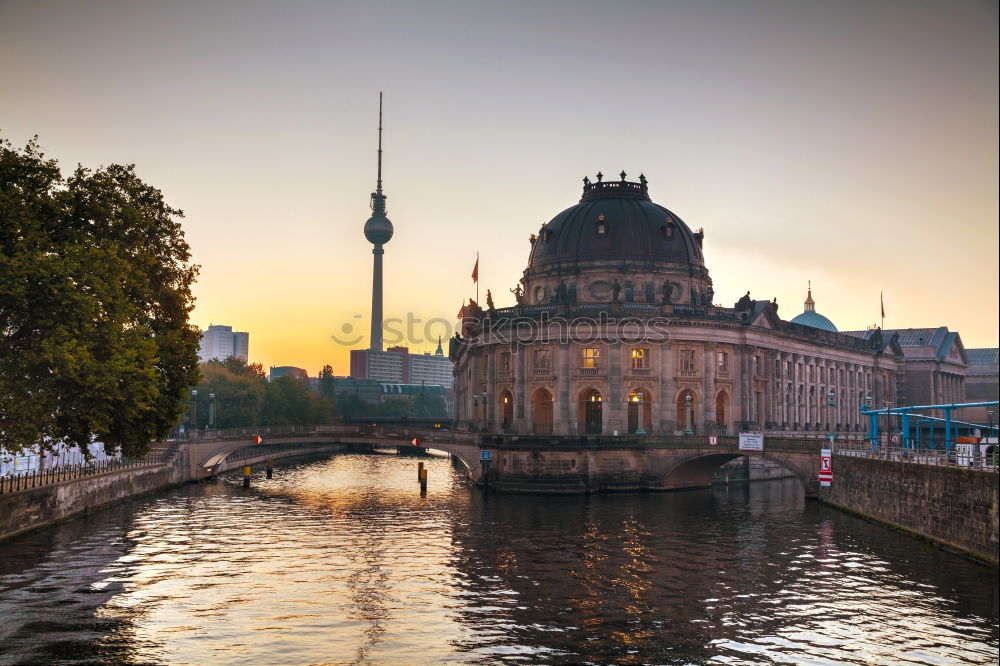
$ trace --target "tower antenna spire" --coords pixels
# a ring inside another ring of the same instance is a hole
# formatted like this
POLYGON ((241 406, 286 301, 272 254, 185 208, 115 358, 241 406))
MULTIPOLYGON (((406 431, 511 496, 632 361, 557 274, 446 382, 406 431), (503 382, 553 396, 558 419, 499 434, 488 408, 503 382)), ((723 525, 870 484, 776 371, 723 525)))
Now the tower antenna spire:
POLYGON ((382 128, 383 94, 380 90, 379 106, 378 146, 377 175, 377 194, 381 195, 382 191, 382 128))

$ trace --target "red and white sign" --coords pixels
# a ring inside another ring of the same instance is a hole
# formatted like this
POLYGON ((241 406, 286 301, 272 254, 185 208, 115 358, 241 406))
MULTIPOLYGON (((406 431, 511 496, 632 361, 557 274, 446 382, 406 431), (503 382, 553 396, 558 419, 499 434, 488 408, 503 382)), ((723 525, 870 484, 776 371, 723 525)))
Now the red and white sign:
POLYGON ((830 486, 833 478, 832 467, 832 453, 830 449, 821 449, 821 459, 820 470, 818 476, 821 486, 827 487, 830 486))
POLYGON ((718 444, 718 440, 717 436, 709 436, 708 439, 708 444, 712 446, 716 446, 718 444))
POLYGON ((263 440, 264 439, 260 436, 258 435, 254 437, 255 444, 261 444, 263 440))

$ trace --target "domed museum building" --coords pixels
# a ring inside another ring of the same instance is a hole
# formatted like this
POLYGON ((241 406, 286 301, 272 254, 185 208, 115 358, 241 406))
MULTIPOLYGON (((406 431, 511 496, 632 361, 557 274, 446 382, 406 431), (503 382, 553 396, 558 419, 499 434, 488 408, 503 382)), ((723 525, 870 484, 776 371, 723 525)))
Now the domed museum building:
POLYGON ((875 405, 895 404, 895 385, 902 368, 902 351, 894 335, 872 334, 865 339, 840 333, 830 320, 816 312, 810 287, 803 312, 788 322, 779 316, 777 302, 752 299, 749 291, 732 306, 714 304, 714 287, 703 255, 704 231, 693 231, 680 216, 651 200, 644 175, 632 183, 623 171, 619 180, 584 179, 582 198, 531 234, 529 260, 514 294, 515 306, 496 309, 489 292, 485 308, 474 301, 463 307, 461 332, 451 341, 450 356, 455 365, 456 420, 464 427, 485 432, 574 436, 636 434, 663 435, 734 433, 743 430, 782 432, 787 434, 858 433, 864 428, 859 406, 869 392, 875 405))

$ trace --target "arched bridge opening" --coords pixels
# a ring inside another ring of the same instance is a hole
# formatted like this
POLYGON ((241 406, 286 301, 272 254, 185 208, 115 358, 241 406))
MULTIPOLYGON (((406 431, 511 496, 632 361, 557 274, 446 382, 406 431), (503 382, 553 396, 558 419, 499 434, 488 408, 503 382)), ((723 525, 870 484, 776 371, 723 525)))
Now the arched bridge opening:
MULTIPOLYGON (((747 452, 699 453, 677 457, 668 467, 662 477, 660 489, 667 490, 681 490, 705 488, 710 487, 716 475, 725 464, 740 458, 767 460, 776 465, 789 476, 796 478, 806 497, 816 497, 818 492, 817 470, 811 456, 793 453, 787 454, 774 453, 762 454, 747 452)), ((748 481, 755 480, 749 477, 748 481)))

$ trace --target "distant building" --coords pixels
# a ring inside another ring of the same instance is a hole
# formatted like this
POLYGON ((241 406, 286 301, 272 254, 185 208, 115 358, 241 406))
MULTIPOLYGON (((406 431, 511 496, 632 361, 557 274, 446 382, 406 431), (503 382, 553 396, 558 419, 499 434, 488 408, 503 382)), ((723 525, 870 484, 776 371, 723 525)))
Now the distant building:
MULTIPOLYGON (((969 362, 965 375, 965 396, 967 402, 977 402, 994 401, 1000 399, 1000 348, 977 348, 966 350, 969 362)), ((998 421, 997 417, 998 411, 996 407, 978 407, 964 409, 963 418, 971 422, 996 425, 998 421)))
POLYGON ((210 325, 207 330, 202 331, 199 357, 201 362, 206 362, 210 360, 224 360, 230 357, 235 357, 248 362, 249 333, 234 331, 231 326, 219 325, 210 325))
POLYGON ((438 385, 449 389, 453 387, 453 363, 444 353, 439 338, 438 346, 434 354, 427 352, 423 354, 418 354, 409 355, 409 382, 415 385, 438 385))
POLYGON ((309 379, 307 371, 305 369, 292 366, 271 366, 269 372, 269 381, 273 381, 278 378, 288 376, 301 381, 308 381, 309 379))
POLYGON ((409 350, 405 347, 392 347, 385 351, 369 349, 351 350, 350 359, 350 376, 357 379, 370 379, 383 382, 404 383, 409 383, 409 350))
POLYGON ((351 350, 350 374, 352 378, 374 380, 385 383, 423 385, 430 386, 435 385, 449 388, 453 387, 453 363, 444 353, 439 339, 437 350, 433 353, 411 354, 408 348, 403 346, 391 347, 384 351, 361 349, 351 350))
MULTIPOLYGON (((880 331, 880 336, 896 336, 903 353, 903 362, 897 377, 896 388, 897 405, 920 405, 960 403, 965 401, 965 380, 968 358, 959 334, 943 326, 935 328, 914 328, 880 331)), ((852 331, 845 334, 869 340, 877 333, 875 329, 870 331, 852 331)))

